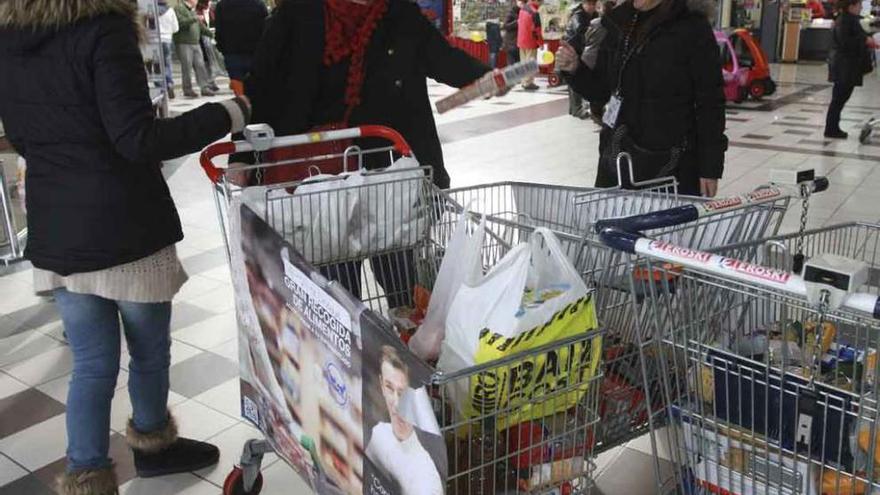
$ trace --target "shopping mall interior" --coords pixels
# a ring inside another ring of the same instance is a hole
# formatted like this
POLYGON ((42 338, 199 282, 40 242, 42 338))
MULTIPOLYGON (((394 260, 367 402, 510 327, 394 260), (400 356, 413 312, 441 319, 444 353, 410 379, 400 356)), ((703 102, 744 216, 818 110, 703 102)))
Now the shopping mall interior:
MULTIPOLYGON (((122 495, 216 495, 241 455, 245 441, 264 436, 252 423, 241 417, 239 327, 236 317, 235 293, 212 187, 194 154, 165 162, 163 172, 181 217, 185 237, 176 249, 190 278, 173 300, 169 411, 178 419, 179 435, 216 444, 221 451, 219 464, 199 471, 147 479, 138 478, 125 440, 127 421, 133 410, 127 389, 129 359, 124 348, 110 423, 110 454, 114 461, 122 495)), ((824 137, 825 114, 832 94, 825 63, 814 61, 770 64, 778 88, 774 95, 727 104, 726 121, 729 144, 718 195, 722 197, 746 193, 768 183, 771 170, 813 170, 829 179, 829 190, 811 196, 805 222, 809 229, 849 222, 880 223, 877 192, 880 187, 880 143, 861 143, 857 137, 868 119, 880 116, 880 78, 876 71, 865 79, 843 111, 842 128, 850 134, 849 140, 834 140, 824 137)), ((73 362, 54 300, 35 295, 31 263, 20 260, 0 265, 0 495, 47 495, 53 493, 55 480, 64 470, 67 440, 65 407, 73 362)), ((592 120, 570 116, 567 87, 551 87, 546 77, 539 77, 537 92, 516 87, 504 96, 477 99, 444 114, 434 114, 452 187, 458 188, 505 181, 590 188, 596 175, 600 127, 592 120)), ((606 495, 655 493, 655 454, 661 458, 659 470, 674 470, 667 446, 654 451, 649 436, 645 435, 603 451, 593 461, 594 492, 606 495)), ((298 494, 310 492, 293 468, 273 454, 267 454, 262 466, 263 494, 298 494)), ((169 115, 177 115, 209 102, 229 99, 228 78, 219 77, 220 94, 206 98, 176 98, 168 104, 169 115)), ((801 204, 795 200, 779 226, 779 233, 795 232, 801 225, 801 204)), ((456 90, 429 80, 428 91, 433 104, 456 90)), ((6 163, 9 183, 14 174, 15 155, 0 155, 6 163)), ((570 488, 529 493, 577 493, 570 488)), ((485 493, 476 488, 456 493, 485 493)), ((179 66, 175 63, 175 78, 179 78, 179 66)))

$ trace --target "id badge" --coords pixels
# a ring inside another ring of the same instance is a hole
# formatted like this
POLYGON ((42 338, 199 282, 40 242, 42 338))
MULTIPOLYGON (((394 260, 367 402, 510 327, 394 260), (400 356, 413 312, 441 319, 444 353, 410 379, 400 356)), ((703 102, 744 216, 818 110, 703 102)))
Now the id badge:
POLYGON ((610 99, 606 106, 603 116, 603 123, 610 128, 615 128, 618 121, 619 114, 622 101, 620 96, 614 94, 610 99))

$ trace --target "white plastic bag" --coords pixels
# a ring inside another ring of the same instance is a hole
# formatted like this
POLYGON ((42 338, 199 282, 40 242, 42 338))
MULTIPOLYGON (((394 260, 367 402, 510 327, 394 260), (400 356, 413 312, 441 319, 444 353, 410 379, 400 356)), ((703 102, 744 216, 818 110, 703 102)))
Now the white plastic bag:
MULTIPOLYGON (((348 180, 342 176, 318 175, 306 180, 294 190, 293 197, 283 205, 281 213, 286 236, 307 261, 317 264, 348 259, 359 254, 358 250, 353 246, 350 238, 356 205, 348 190, 348 180), (287 212, 286 204, 291 206, 287 212)), ((279 212, 269 212, 275 215, 279 212)))
MULTIPOLYGON (((596 328, 598 324, 589 291, 563 250, 556 237, 549 229, 539 228, 532 235, 529 242, 514 246, 485 276, 479 275, 471 280, 465 280, 452 301, 446 321, 446 335, 443 342, 438 367, 447 374, 501 357, 507 347, 513 353, 542 345, 596 328), (544 325, 541 332, 528 332, 544 325), (528 338, 514 339, 527 332, 528 338), (509 345, 498 345, 506 340, 509 345), (540 294, 532 299, 530 294, 540 294)), ((474 390, 485 389, 485 383, 475 388, 475 379, 458 380, 448 388, 448 393, 464 415, 481 414, 479 407, 493 407, 480 398, 472 397, 474 390)), ((601 339, 597 337, 596 345, 570 352, 587 353, 591 368, 595 370, 601 350, 601 339)), ((512 390, 494 390, 493 401, 500 403, 511 399, 512 390)), ((545 383, 522 383, 529 390, 517 396, 524 398, 540 390, 545 383)), ((519 420, 528 419, 528 400, 522 406, 519 420)), ((493 376, 488 383, 504 383, 501 377, 493 376)), ((574 371, 569 369, 558 371, 565 374, 574 371)), ((572 405, 560 403, 560 407, 572 405)), ((543 378, 532 376, 536 381, 543 378)))
POLYGON ((423 323, 409 341, 409 348, 423 360, 433 361, 438 358, 445 335, 446 319, 455 296, 465 280, 473 280, 481 274, 481 252, 485 231, 485 215, 473 233, 468 233, 469 212, 467 208, 462 214, 446 246, 446 250, 439 268, 423 323))
POLYGON ((411 246, 416 244, 427 227, 427 214, 429 206, 428 190, 425 186, 424 174, 416 160, 410 157, 402 157, 381 172, 361 171, 355 173, 345 182, 351 196, 350 200, 356 207, 356 212, 352 219, 351 242, 355 251, 373 253, 386 250, 411 246))

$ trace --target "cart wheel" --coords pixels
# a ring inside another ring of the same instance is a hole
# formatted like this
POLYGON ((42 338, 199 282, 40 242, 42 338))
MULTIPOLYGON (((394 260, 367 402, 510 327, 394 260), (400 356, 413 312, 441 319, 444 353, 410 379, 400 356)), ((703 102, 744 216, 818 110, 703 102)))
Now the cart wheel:
POLYGON ((554 73, 553 73, 548 76, 548 83, 550 87, 555 87, 560 85, 561 84, 561 80, 558 74, 554 73))
POLYGON ((872 132, 872 127, 870 123, 863 126, 860 133, 859 140, 861 144, 869 144, 872 132))
POLYGON ((263 478, 261 473, 258 473, 253 486, 250 491, 246 491, 244 485, 243 470, 237 466, 229 473, 224 482, 222 495, 257 495, 261 492, 263 485, 263 478))
POLYGON ((763 81, 753 81, 749 88, 749 93, 752 98, 756 100, 760 100, 766 93, 766 89, 765 85, 763 81))
POLYGON ((776 92, 777 88, 776 84, 772 79, 768 78, 764 80, 764 85, 765 87, 764 94, 768 96, 772 95, 776 92))

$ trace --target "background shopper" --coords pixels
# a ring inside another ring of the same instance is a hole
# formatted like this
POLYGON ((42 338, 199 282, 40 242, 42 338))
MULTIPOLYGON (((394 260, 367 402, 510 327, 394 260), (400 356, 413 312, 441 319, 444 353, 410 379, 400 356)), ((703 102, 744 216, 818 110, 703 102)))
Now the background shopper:
POLYGON ((500 25, 496 18, 492 20, 487 21, 485 25, 487 42, 489 53, 489 67, 494 69, 498 67, 498 55, 502 48, 503 44, 503 38, 500 25))
POLYGON ((7 0, 0 4, 0 67, 17 67, 0 77, 0 110, 9 141, 27 161, 27 207, 28 239, 26 256, 34 266, 34 286, 37 292, 54 294, 73 356, 73 370, 66 408, 67 434, 67 467, 58 487, 62 495, 116 495, 117 482, 109 452, 111 406, 120 365, 120 332, 124 331, 130 355, 128 387, 133 411, 127 430, 127 440, 133 451, 137 475, 145 477, 197 470, 217 463, 219 452, 213 445, 177 437, 176 423, 168 411, 171 300, 187 278, 173 246, 183 238, 179 217, 161 171, 161 161, 194 152, 231 131, 240 131, 247 121, 248 105, 243 98, 203 106, 173 119, 154 118, 136 29, 137 3, 117 0, 7 0))
MULTIPOLYGON (((599 17, 597 6, 599 0, 585 0, 575 6, 570 13, 564 40, 573 47, 578 56, 583 52, 585 41, 585 33, 590 26, 592 21, 599 17)), ((590 117, 590 107, 579 94, 570 87, 568 88, 569 100, 569 114, 576 117, 584 119, 590 117)))
POLYGON ((600 138, 600 158, 596 182, 597 187, 610 187, 618 184, 615 162, 619 152, 626 151, 633 156, 636 180, 644 180, 671 175, 678 178, 680 192, 692 195, 714 196, 723 171, 727 140, 725 133, 725 107, 720 57, 710 22, 714 3, 702 0, 628 0, 601 18, 600 29, 588 33, 586 46, 580 58, 571 46, 563 44, 557 55, 557 68, 569 74, 569 83, 589 101, 607 101, 600 138))
POLYGON ((158 20, 161 45, 165 69, 165 75, 168 92, 168 96, 171 100, 175 98, 172 60, 173 40, 173 35, 179 31, 179 26, 175 10, 168 5, 167 0, 158 0, 159 16, 158 20))
MULTIPOLYGON (((537 60, 537 50, 544 44, 541 20, 538 11, 540 7, 541 0, 530 0, 522 6, 519 12, 518 23, 518 47, 520 51, 520 60, 523 61, 537 60)), ((533 91, 539 89, 534 82, 534 77, 529 77, 523 80, 523 88, 528 91, 533 91)))
POLYGON ((216 5, 214 26, 217 47, 223 55, 230 81, 230 86, 236 94, 241 94, 243 90, 242 82, 250 71, 257 47, 264 31, 268 10, 262 0, 222 0, 216 5))
POLYGON ((518 45, 518 35, 519 13, 524 2, 521 0, 515 0, 512 5, 503 25, 503 42, 502 49, 507 53, 507 64, 510 65, 520 62, 520 57, 518 45))
POLYGON ((877 49, 877 42, 863 30, 860 21, 861 2, 857 0, 839 0, 836 6, 838 13, 832 32, 832 45, 829 60, 829 80, 833 83, 832 98, 828 108, 824 135, 828 138, 846 139, 849 135, 839 128, 842 110, 856 87, 863 85, 863 75, 870 73, 873 69, 872 51, 877 49))
POLYGON ((200 44, 202 32, 201 25, 195 13, 196 0, 180 0, 175 8, 175 12, 178 18, 179 30, 173 38, 182 72, 182 84, 184 96, 193 98, 198 96, 193 89, 192 82, 192 73, 194 69, 196 81, 201 91, 202 96, 213 96, 217 93, 211 87, 216 86, 213 79, 208 72, 200 44))

